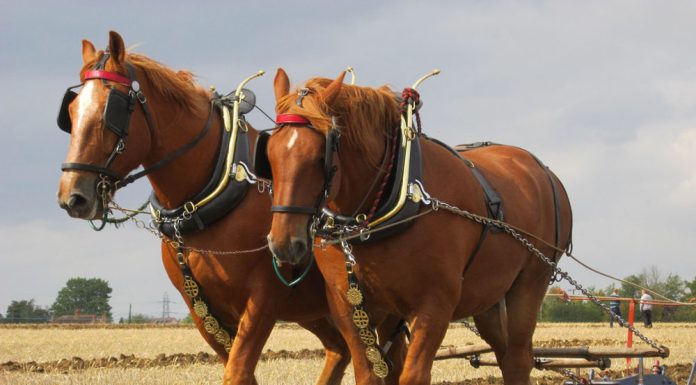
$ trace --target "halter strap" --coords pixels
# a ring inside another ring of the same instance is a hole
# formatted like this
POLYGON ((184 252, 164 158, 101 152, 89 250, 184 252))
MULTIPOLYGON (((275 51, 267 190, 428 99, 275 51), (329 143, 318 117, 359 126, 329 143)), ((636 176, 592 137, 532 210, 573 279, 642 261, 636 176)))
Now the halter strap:
POLYGON ((120 74, 113 72, 98 69, 86 71, 84 75, 85 80, 94 79, 100 79, 112 81, 119 83, 125 86, 130 87, 132 83, 132 80, 120 74))
POLYGON ((276 118, 276 125, 287 124, 303 124, 307 125, 311 124, 309 120, 302 116, 294 114, 278 114, 276 118))

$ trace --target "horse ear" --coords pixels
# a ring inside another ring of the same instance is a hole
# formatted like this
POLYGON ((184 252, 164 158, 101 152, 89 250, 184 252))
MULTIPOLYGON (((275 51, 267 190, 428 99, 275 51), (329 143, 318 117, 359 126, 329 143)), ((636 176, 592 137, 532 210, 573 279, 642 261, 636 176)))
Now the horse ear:
POLYGON ((90 41, 86 40, 82 40, 82 53, 84 65, 91 61, 95 59, 96 55, 96 50, 94 46, 90 41))
POLYGON ((118 33, 114 31, 109 31, 109 50, 111 57, 118 63, 123 63, 125 60, 125 51, 126 51, 124 42, 122 37, 118 33))
POLYGON ((322 91, 320 95, 326 104, 330 106, 338 95, 339 92, 343 83, 344 78, 347 71, 343 71, 327 88, 322 91))
POLYGON ((274 80, 274 89, 276 101, 278 101, 289 93, 289 88, 290 86, 289 79, 286 73, 282 68, 278 68, 277 73, 274 80))

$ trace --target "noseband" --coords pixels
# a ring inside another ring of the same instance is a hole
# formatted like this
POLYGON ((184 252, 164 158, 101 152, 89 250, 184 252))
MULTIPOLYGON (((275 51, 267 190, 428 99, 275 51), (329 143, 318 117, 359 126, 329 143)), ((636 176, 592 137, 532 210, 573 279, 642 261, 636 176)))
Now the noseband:
MULTIPOLYGON (((340 137, 340 133, 336 126, 334 121, 328 132, 326 139, 326 143, 324 165, 324 179, 323 190, 318 197, 314 207, 287 205, 275 205, 271 206, 271 212, 313 215, 317 219, 321 214, 324 202, 328 198, 331 188, 332 181, 338 168, 333 162, 334 156, 338 151, 338 141, 340 137)), ((302 116, 293 114, 279 114, 276 119, 276 123, 280 128, 290 124, 299 124, 312 128, 310 121, 302 116)))

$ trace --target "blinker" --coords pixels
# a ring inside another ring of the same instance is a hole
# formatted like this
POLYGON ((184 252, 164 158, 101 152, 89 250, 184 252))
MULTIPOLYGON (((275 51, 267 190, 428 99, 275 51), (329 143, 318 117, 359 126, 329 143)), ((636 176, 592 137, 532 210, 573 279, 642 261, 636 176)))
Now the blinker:
POLYGON ((67 133, 71 133, 72 124, 71 119, 69 113, 69 106, 74 100, 78 94, 72 89, 82 86, 81 85, 72 86, 67 89, 64 95, 59 112, 57 119, 57 124, 59 128, 63 131, 67 133))

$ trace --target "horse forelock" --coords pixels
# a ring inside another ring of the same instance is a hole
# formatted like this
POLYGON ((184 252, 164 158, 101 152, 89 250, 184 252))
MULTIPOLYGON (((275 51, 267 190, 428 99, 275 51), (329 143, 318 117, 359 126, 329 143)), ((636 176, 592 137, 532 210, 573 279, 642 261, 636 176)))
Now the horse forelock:
POLYGON ((276 108, 278 113, 296 114, 307 118, 312 124, 313 128, 325 135, 332 126, 332 116, 336 116, 338 128, 341 133, 341 140, 361 153, 366 154, 371 163, 380 156, 384 146, 384 138, 392 136, 393 128, 398 124, 399 118, 398 105, 391 90, 386 85, 378 88, 364 87, 343 84, 336 99, 329 106, 320 98, 321 93, 333 80, 325 78, 313 78, 306 82, 303 88, 308 88, 311 92, 302 99, 302 106, 298 106, 296 102, 298 95, 292 92, 279 100, 276 108))
MULTIPOLYGON (((207 113, 207 109, 201 108, 201 104, 196 102, 197 99, 192 97, 193 95, 207 92, 195 83, 193 74, 188 71, 175 71, 152 59, 140 54, 130 53, 126 57, 126 61, 142 72, 145 76, 153 91, 162 96, 166 101, 186 110, 198 116, 202 116, 207 113)), ((100 58, 104 55, 104 51, 100 50, 92 61, 85 63, 81 70, 80 75, 81 80, 84 81, 84 73, 93 67, 100 58)), ((112 60, 108 60, 106 64, 106 70, 119 72, 128 75, 128 70, 121 64, 117 64, 112 60)))

